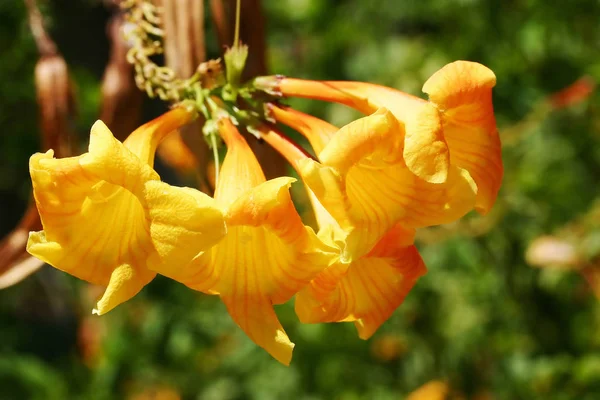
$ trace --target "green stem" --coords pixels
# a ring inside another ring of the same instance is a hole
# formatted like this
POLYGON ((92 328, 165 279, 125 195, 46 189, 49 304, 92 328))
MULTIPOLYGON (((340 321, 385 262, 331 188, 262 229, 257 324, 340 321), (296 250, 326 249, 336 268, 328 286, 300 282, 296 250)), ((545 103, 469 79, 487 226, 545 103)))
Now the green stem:
POLYGON ((241 4, 241 0, 237 0, 236 5, 236 18, 235 29, 233 47, 234 47, 238 46, 239 40, 240 20, 241 4))
POLYGON ((215 166, 215 186, 216 188, 219 180, 220 166, 219 154, 216 136, 213 132, 210 136, 211 145, 213 153, 214 160, 215 166))

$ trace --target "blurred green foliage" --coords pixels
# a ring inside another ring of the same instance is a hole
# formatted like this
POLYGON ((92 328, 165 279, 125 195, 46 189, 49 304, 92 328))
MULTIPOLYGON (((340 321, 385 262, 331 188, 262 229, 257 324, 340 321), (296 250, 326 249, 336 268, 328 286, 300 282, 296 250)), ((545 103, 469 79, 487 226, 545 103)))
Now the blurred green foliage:
MULTIPOLYGON (((267 14, 270 71, 296 77, 363 80, 385 84, 416 94, 430 74, 448 62, 463 58, 488 65, 499 77, 493 98, 500 131, 513 134, 505 149, 506 178, 498 203, 489 219, 492 229, 477 237, 458 229, 445 240, 426 240, 419 245, 429 269, 401 307, 370 341, 359 341, 351 324, 299 325, 290 303, 277 309, 296 348, 290 368, 279 365, 235 328, 219 299, 200 295, 168 279, 157 278, 134 299, 101 318, 89 315, 96 292, 86 284, 48 267, 22 283, 0 292, 0 399, 118 399, 122 398, 169 399, 177 393, 184 399, 289 399, 318 400, 399 399, 431 379, 448 380, 454 392, 472 398, 489 394, 495 399, 600 399, 600 306, 583 279, 577 273, 529 268, 523 254, 533 239, 585 214, 598 196, 600 171, 600 105, 597 91, 579 104, 535 114, 551 94, 585 75, 600 81, 600 3, 596 0, 576 0, 552 3, 542 0, 424 0, 420 1, 304 0, 262 0, 267 14), (529 124, 516 125, 529 117, 529 124)), ((32 71, 38 56, 27 26, 24 4, 16 0, 0 1, 0 211, 0 233, 11 230, 25 207, 29 193, 27 159, 38 147, 37 109, 32 71)), ((108 14, 99 1, 52 0, 44 7, 52 32, 76 79, 82 137, 97 115, 99 84, 107 53, 104 27, 108 14)), ((290 103, 339 125, 357 116, 342 106, 301 100, 290 103)))

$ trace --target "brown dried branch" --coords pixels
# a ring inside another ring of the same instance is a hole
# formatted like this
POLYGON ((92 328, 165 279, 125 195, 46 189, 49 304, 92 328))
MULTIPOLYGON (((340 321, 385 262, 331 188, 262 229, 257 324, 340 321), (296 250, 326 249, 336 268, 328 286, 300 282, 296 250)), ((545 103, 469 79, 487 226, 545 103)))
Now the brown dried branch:
MULTIPOLYGON (((244 79, 248 79, 257 76, 266 74, 268 69, 266 61, 266 38, 265 34, 266 20, 262 11, 261 4, 261 0, 243 0, 241 4, 240 38, 244 44, 248 45, 250 50, 244 74, 244 79)), ((234 26, 236 13, 232 12, 229 17, 232 22, 231 26, 234 26)), ((233 11, 235 7, 235 0, 229 0, 233 11)))
MULTIPOLYGON (((266 21, 262 12, 260 0, 244 0, 241 4, 240 37, 242 42, 249 46, 249 53, 248 58, 244 72, 244 79, 249 79, 256 76, 267 74, 265 25, 266 21)), ((272 148, 254 140, 249 141, 253 150, 261 163, 265 174, 268 179, 284 175, 286 170, 286 163, 282 156, 272 148)), ((230 14, 230 21, 235 21, 235 11, 230 14)), ((233 11, 235 7, 235 0, 229 0, 233 11)), ((234 22, 229 26, 234 26, 234 22)))
POLYGON ((162 16, 165 39, 164 44, 166 65, 172 69, 180 78, 188 78, 192 76, 196 70, 199 64, 206 60, 204 28, 204 4, 203 0, 160 0, 163 12, 162 16))
POLYGON ((25 247, 28 239, 29 231, 33 230, 37 230, 41 228, 41 224, 38 212, 33 202, 28 208, 18 225, 13 231, 0 241, 0 277, 15 266, 15 265, 24 255, 28 255, 25 251, 25 247))
POLYGON ((48 34, 45 28, 43 18, 35 0, 24 0, 28 10, 28 16, 30 28, 36 43, 39 53, 43 56, 45 56, 57 54, 57 47, 48 34))
MULTIPOLYGON (((188 78, 195 73, 199 65, 206 60, 206 53, 204 29, 204 2, 200 0, 157 0, 163 11, 164 46, 166 66, 173 70, 179 78, 188 78)), ((209 161, 208 148, 201 131, 203 121, 196 121, 169 136, 158 149, 159 157, 169 165, 185 176, 193 176, 198 178, 198 184, 203 191, 211 191, 205 184, 207 180, 205 174, 209 161)))
POLYGON ((4 289, 14 285, 20 282, 41 268, 44 264, 44 262, 32 256, 27 253, 23 253, 21 256, 12 262, 11 268, 0 274, 0 289, 4 289))
POLYGON ((127 61, 128 46, 123 36, 123 29, 125 21, 122 15, 116 15, 108 22, 107 33, 111 43, 110 57, 104 73, 102 84, 102 106, 100 114, 100 119, 105 122, 119 140, 124 140, 139 124, 141 117, 142 107, 144 95, 136 86, 134 79, 134 68, 127 61))
POLYGON ((223 48, 232 44, 233 38, 233 25, 230 25, 229 20, 226 9, 225 0, 211 0, 210 3, 212 20, 217 36, 219 42, 221 47, 223 48))
POLYGON ((35 69, 35 80, 38 104, 40 108, 40 118, 42 137, 42 146, 43 150, 54 149, 56 157, 64 157, 72 154, 73 140, 75 136, 72 129, 75 112, 73 88, 70 81, 68 67, 62 56, 56 54, 42 57, 38 62, 35 69))

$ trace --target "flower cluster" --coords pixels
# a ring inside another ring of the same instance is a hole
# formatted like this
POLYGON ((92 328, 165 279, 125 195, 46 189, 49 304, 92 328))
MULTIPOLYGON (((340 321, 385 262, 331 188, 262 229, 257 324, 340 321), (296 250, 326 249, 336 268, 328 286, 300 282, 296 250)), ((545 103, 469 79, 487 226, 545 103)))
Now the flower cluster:
POLYGON ((253 89, 281 97, 302 97, 344 103, 368 115, 341 128, 271 101, 267 105, 271 117, 305 135, 317 156, 313 158, 270 123, 260 122, 251 127, 294 166, 308 191, 318 222, 317 232, 302 222, 288 191, 295 178, 283 177, 266 180, 258 161, 237 127, 243 120, 220 108, 213 114, 217 129, 227 148, 213 197, 191 188, 174 187, 162 182, 152 166, 157 145, 166 135, 195 119, 197 110, 190 105, 179 106, 137 129, 121 144, 100 120, 92 127, 88 152, 78 157, 54 159, 52 151, 31 156, 30 165, 34 194, 44 230, 30 233, 28 252, 53 266, 86 281, 107 287, 94 312, 101 315, 134 296, 159 273, 195 290, 220 297, 233 319, 253 341, 282 363, 290 364, 293 346, 272 308, 295 297, 295 310, 302 323, 354 321, 360 337, 366 340, 388 319, 426 269, 414 243, 415 229, 455 221, 473 209, 486 214, 494 203, 503 175, 500 146, 491 100, 495 77, 489 69, 477 63, 459 61, 445 66, 424 84, 429 102, 389 88, 361 82, 319 82, 280 77, 263 77, 253 80, 253 89))

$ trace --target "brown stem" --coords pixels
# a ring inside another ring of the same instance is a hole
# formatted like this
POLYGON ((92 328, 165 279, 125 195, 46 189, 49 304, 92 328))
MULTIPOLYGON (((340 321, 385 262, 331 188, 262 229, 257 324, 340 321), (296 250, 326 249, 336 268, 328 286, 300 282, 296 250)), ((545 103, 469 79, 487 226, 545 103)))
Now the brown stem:
POLYGON ((44 24, 43 17, 37 5, 36 0, 24 0, 28 10, 28 17, 30 28, 37 46, 39 53, 44 56, 57 54, 57 47, 46 31, 44 24))
POLYGON ((226 6, 224 0, 210 0, 210 4, 211 10, 212 20, 216 33, 218 40, 220 44, 221 48, 228 46, 232 44, 233 31, 229 24, 229 21, 227 15, 226 6))
POLYGON ((142 107, 144 95, 137 89, 134 79, 134 67, 126 61, 128 46, 123 36, 122 28, 125 23, 123 15, 116 15, 108 22, 107 31, 111 44, 110 58, 105 70, 102 82, 102 105, 99 118, 106 123, 116 137, 122 141, 138 126, 141 118, 142 107))
POLYGON ((32 201, 21 220, 15 229, 0 241, 0 264, 0 275, 12 268, 12 264, 21 257, 22 257, 25 252, 25 247, 27 242, 29 230, 39 230, 41 227, 38 211, 32 201))
MULTIPOLYGON (((194 74, 200 64, 206 60, 206 51, 204 29, 204 0, 160 0, 163 11, 162 18, 165 35, 164 42, 165 58, 167 66, 173 70, 179 78, 188 78, 194 74)), ((198 177, 198 183, 203 191, 211 191, 203 182, 207 181, 205 174, 209 163, 208 148, 202 134, 202 121, 198 120, 184 127, 170 137, 168 146, 161 146, 158 150, 159 154, 164 161, 183 175, 189 175, 190 169, 189 167, 195 165, 196 171, 193 176, 198 177), (174 156, 191 153, 196 160, 195 164, 189 162, 183 163, 174 162, 174 156)))
MULTIPOLYGON (((241 3, 240 35, 242 42, 248 45, 250 50, 244 74, 244 79, 248 79, 257 76, 267 74, 266 51, 266 40, 265 32, 266 20, 262 11, 261 4, 261 0, 243 0, 241 3)), ((236 0, 230 0, 232 10, 235 10, 235 4, 236 0)), ((232 12, 230 16, 231 20, 235 21, 235 12, 232 12)))

